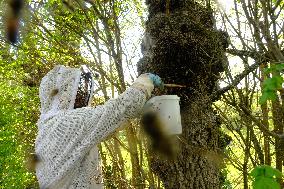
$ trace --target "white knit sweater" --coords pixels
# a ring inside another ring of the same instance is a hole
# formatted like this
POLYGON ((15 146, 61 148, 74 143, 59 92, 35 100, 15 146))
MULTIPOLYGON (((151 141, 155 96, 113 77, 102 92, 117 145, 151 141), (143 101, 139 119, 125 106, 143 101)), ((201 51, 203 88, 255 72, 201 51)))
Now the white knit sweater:
POLYGON ((78 81, 78 74, 77 70, 68 68, 57 67, 49 73, 42 81, 40 90, 41 106, 41 117, 38 122, 38 135, 36 139, 35 148, 36 153, 39 158, 39 162, 36 168, 36 173, 40 188, 49 189, 64 189, 83 188, 98 189, 103 187, 98 150, 96 145, 130 119, 134 118, 140 113, 146 101, 147 96, 152 89, 143 88, 141 83, 129 88, 116 99, 110 100, 101 106, 74 109, 67 104, 74 103, 74 94, 69 92, 68 95, 64 94, 67 90, 79 86, 74 82, 68 83, 69 80, 78 81), (59 92, 57 96, 53 97, 45 94, 50 94, 51 88, 58 88, 59 92), (68 84, 72 86, 66 87, 68 84))

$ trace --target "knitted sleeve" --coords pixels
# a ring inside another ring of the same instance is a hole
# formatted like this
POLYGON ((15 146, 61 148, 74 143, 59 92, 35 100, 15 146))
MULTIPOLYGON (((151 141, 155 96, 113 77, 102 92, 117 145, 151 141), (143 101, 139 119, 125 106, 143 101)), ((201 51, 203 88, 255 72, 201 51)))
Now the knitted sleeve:
POLYGON ((122 126, 126 122, 136 117, 140 114, 145 103, 147 98, 145 93, 141 89, 133 88, 133 87, 128 89, 121 95, 118 98, 107 101, 103 106, 98 107, 98 109, 96 112, 96 109, 90 107, 82 108, 77 111, 72 112, 69 116, 73 116, 72 114, 79 114, 83 118, 82 122, 84 123, 87 135, 84 135, 82 142, 96 144, 100 142, 105 138, 115 131, 118 127, 122 126), (98 111, 101 113, 96 113, 98 111))
POLYGON ((100 142, 126 121, 136 117, 141 112, 146 100, 147 93, 139 87, 130 87, 116 99, 110 100, 103 105, 95 108, 88 107, 67 111, 57 115, 40 126, 39 133, 36 142, 36 152, 39 157, 41 162, 37 165, 37 177, 42 188, 50 187, 58 182, 67 175, 73 175, 71 171, 76 171, 81 161, 85 155, 92 147, 100 142))

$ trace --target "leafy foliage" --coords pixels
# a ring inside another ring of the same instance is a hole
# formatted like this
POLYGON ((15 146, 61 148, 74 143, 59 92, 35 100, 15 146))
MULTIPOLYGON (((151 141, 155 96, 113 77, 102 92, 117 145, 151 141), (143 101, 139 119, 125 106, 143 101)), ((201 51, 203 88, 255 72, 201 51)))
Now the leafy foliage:
POLYGON ((266 74, 270 74, 274 75, 270 78, 267 78, 264 82, 263 84, 262 95, 260 98, 260 104, 264 104, 267 100, 275 100, 277 97, 277 90, 278 90, 282 89, 282 85, 284 81, 283 76, 282 77, 279 73, 284 70, 284 65, 283 63, 281 64, 275 64, 271 65, 271 67, 266 69, 265 72, 266 74))
POLYGON ((275 169, 270 166, 266 165, 260 165, 262 166, 255 167, 250 174, 251 177, 253 177, 253 184, 252 182, 253 189, 280 189, 280 185, 277 181, 278 178, 279 180, 282 176, 281 172, 279 170, 275 169))
POLYGON ((24 87, 13 85, 6 82, 0 82, 0 93, 2 94, 0 97, 0 136, 0 178, 1 176, 0 184, 1 188, 20 188, 18 189, 37 186, 34 174, 28 171, 25 164, 28 155, 27 152, 33 148, 33 139, 37 130, 35 124, 33 117, 36 115, 36 108, 39 102, 34 98, 36 94, 35 90, 24 87))

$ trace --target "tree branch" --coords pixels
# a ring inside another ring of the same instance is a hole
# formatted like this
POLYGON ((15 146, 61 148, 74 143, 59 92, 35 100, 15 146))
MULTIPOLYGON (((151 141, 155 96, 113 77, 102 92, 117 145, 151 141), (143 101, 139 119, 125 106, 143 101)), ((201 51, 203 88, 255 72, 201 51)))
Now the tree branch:
POLYGON ((244 77, 245 77, 250 73, 259 67, 263 62, 261 61, 257 61, 256 63, 250 66, 244 71, 236 76, 235 77, 231 84, 225 87, 220 89, 213 93, 211 99, 219 99, 217 98, 231 89, 237 86, 244 77))
POLYGON ((239 56, 247 57, 251 57, 251 58, 255 59, 259 58, 260 55, 261 54, 256 51, 239 50, 237 49, 227 49, 226 52, 232 55, 239 56))

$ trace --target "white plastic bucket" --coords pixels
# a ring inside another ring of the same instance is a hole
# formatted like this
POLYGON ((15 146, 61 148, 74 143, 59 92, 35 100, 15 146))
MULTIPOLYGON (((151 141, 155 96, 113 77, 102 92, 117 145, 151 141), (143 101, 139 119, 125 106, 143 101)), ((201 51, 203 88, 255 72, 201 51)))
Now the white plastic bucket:
POLYGON ((146 107, 149 108, 158 113, 165 128, 166 133, 170 135, 182 134, 182 129, 180 112, 180 108, 179 104, 180 98, 176 95, 163 95, 161 96, 156 96, 152 98, 146 103, 146 107))

